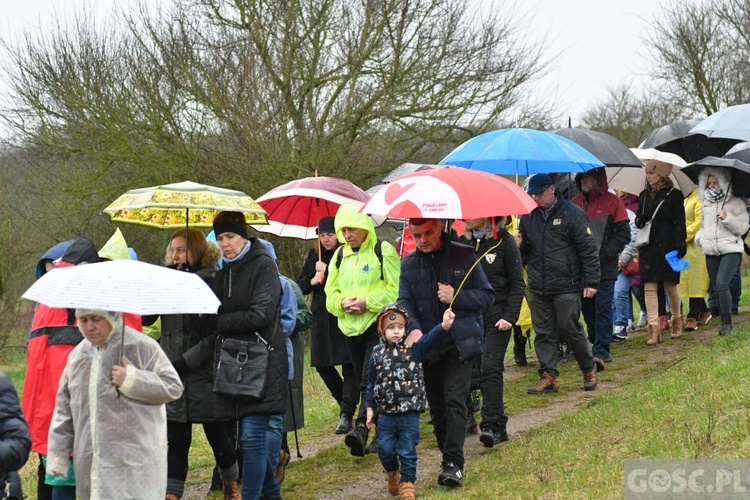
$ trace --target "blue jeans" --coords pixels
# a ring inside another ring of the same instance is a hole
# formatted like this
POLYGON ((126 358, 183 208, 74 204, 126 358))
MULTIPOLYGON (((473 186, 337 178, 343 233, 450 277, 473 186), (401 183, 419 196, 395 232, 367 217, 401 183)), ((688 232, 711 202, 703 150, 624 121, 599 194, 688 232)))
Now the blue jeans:
POLYGON ((628 320, 633 318, 631 293, 630 288, 634 276, 628 276, 620 272, 614 286, 614 325, 619 326, 628 326, 628 320))
POLYGON ((718 303, 718 308, 721 316, 722 324, 731 324, 732 320, 731 316, 732 310, 732 296, 730 288, 730 283, 733 278, 741 260, 741 253, 730 253, 719 255, 706 255, 706 265, 711 285, 718 303))
POLYGON ((276 479, 276 469, 278 464, 283 432, 283 414, 275 414, 270 417, 266 430, 266 440, 268 461, 262 490, 263 496, 270 499, 277 498, 281 498, 281 493, 280 486, 276 479))
POLYGON ((417 411, 397 414, 379 414, 377 428, 378 456, 385 470, 389 472, 400 470, 401 474, 400 482, 416 482, 417 453, 416 448, 420 438, 419 424, 420 415, 417 411))
POLYGON ((244 416, 240 422, 240 434, 239 439, 243 458, 242 499, 256 499, 260 497, 268 465, 268 445, 266 437, 266 432, 272 415, 259 413, 244 416))
POLYGON ((592 355, 604 359, 609 356, 613 335, 613 298, 614 294, 615 280, 611 279, 602 279, 598 287, 596 295, 592 298, 582 298, 581 307, 585 323, 587 328, 589 340, 593 343, 592 355))

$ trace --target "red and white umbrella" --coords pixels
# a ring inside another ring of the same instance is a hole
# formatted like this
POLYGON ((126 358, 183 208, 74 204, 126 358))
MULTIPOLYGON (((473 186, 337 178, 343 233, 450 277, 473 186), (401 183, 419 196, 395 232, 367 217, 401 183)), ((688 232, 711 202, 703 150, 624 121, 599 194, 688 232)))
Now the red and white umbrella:
POLYGON ((283 237, 290 237, 308 240, 317 238, 316 231, 319 219, 326 216, 334 216, 343 203, 359 207, 371 197, 366 192, 347 180, 339 178, 320 176, 322 177, 310 177, 294 180, 268 191, 256 200, 268 214, 268 225, 252 225, 259 231, 273 234, 283 237))
POLYGON ((394 180, 373 194, 361 209, 363 213, 385 215, 394 218, 470 219, 506 215, 518 215, 527 214, 537 207, 536 202, 518 185, 504 177, 477 170, 472 170, 456 167, 446 167, 404 175, 394 180))

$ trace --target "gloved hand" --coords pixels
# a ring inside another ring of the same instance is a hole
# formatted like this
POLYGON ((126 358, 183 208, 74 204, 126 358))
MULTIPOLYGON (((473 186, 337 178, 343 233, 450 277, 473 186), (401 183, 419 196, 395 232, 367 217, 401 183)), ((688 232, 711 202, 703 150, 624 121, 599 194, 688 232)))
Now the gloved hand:
POLYGON ((647 222, 648 223, 652 219, 651 215, 645 214, 638 214, 635 219, 635 223, 638 228, 643 228, 647 222))
POLYGON ((185 359, 182 356, 172 362, 173 366, 177 372, 180 377, 182 377, 188 373, 190 369, 185 359))

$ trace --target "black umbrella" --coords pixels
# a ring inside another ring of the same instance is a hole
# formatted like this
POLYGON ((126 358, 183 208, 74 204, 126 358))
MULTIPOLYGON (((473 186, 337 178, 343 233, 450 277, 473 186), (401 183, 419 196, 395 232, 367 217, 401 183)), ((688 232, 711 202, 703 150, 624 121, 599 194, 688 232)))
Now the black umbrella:
POLYGON ((741 142, 732 147, 723 157, 731 159, 736 159, 746 163, 750 164, 750 142, 741 142))
POLYGON ((701 172, 707 168, 725 168, 730 172, 731 176, 730 184, 733 194, 738 197, 750 198, 750 164, 734 158, 722 158, 710 156, 690 164, 681 170, 697 184, 701 172))
POLYGON ((585 149, 608 167, 633 167, 642 168, 642 163, 630 150, 627 146, 618 139, 610 135, 604 133, 583 128, 573 127, 559 129, 554 131, 555 134, 560 135, 571 140, 581 146, 585 149))
POLYGON ((691 129, 701 122, 700 118, 689 120, 678 120, 664 126, 652 130, 643 142, 638 147, 642 149, 654 148, 664 152, 676 154, 689 162, 699 160, 707 156, 721 156, 722 153, 718 145, 703 134, 690 134, 691 129))

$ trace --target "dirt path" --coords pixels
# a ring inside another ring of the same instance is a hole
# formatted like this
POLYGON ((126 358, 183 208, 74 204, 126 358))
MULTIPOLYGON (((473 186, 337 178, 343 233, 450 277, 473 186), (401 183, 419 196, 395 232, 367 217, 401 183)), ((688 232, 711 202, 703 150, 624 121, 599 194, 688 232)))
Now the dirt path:
MULTIPOLYGON (((549 405, 513 415, 508 422, 508 431, 511 440, 520 438, 530 430, 555 421, 584 407, 602 391, 614 390, 641 374, 643 363, 667 367, 678 361, 694 343, 678 343, 668 340, 656 349, 645 349, 637 351, 637 357, 646 359, 634 364, 632 357, 624 356, 618 357, 615 362, 624 365, 632 363, 633 366, 619 370, 613 381, 600 382, 596 391, 588 392, 581 390, 574 390, 563 396, 557 395, 549 395, 549 405)), ((335 490, 326 492, 321 498, 333 499, 392 498, 384 492, 382 471, 377 467, 373 467, 371 471, 362 474, 356 482, 350 482, 335 490)), ((419 447, 419 475, 429 481, 438 475, 441 458, 440 453, 434 443, 426 444, 422 442, 419 447)), ((304 460, 314 457, 319 451, 330 447, 342 445, 340 437, 323 436, 315 438, 306 437, 300 448, 304 460)), ((464 449, 467 463, 489 453, 495 453, 502 444, 492 449, 483 448, 476 435, 467 436, 464 449)), ((189 486, 183 498, 187 500, 205 499, 208 492, 208 484, 189 486)), ((533 366, 522 368, 507 366, 505 373, 506 383, 516 380, 536 368, 533 366)), ((719 326, 715 319, 713 323, 693 334, 698 341, 707 341, 714 337, 719 326)), ((645 342, 646 331, 632 333, 630 342, 645 342)), ((735 320, 735 327, 747 323, 749 319, 746 312, 735 320)))

